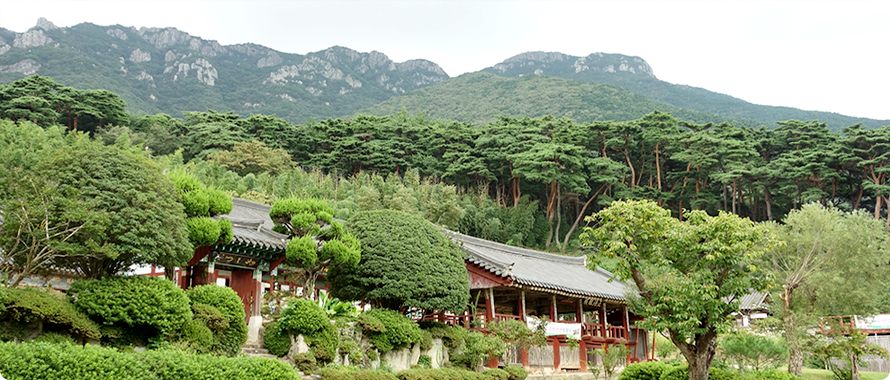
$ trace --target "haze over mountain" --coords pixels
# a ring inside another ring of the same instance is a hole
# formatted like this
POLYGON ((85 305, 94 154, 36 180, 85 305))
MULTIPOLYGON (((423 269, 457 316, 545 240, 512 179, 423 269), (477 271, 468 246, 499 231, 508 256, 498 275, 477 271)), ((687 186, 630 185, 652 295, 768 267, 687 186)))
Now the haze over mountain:
POLYGON ((377 50, 365 53, 337 46, 303 55, 282 52, 256 44, 221 45, 215 41, 196 37, 174 28, 136 28, 117 25, 102 26, 86 23, 60 29, 44 18, 23 34, 0 28, 0 82, 7 83, 35 74, 49 76, 65 86, 106 89, 120 95, 128 104, 128 111, 135 114, 167 113, 178 118, 185 111, 234 111, 240 114, 272 114, 299 124, 311 118, 349 117, 363 110, 377 114, 397 112, 403 108, 413 113, 422 111, 433 117, 483 123, 500 116, 537 116, 549 114, 579 121, 635 119, 656 108, 692 122, 731 121, 747 125, 773 125, 777 121, 792 119, 825 121, 833 130, 858 123, 873 127, 890 124, 888 120, 855 118, 827 112, 802 111, 794 108, 761 106, 699 88, 672 84, 657 79, 652 68, 641 57, 596 53, 581 58, 560 53, 529 52, 517 55, 484 70, 504 78, 473 74, 451 79, 436 63, 421 59, 396 63, 377 50))

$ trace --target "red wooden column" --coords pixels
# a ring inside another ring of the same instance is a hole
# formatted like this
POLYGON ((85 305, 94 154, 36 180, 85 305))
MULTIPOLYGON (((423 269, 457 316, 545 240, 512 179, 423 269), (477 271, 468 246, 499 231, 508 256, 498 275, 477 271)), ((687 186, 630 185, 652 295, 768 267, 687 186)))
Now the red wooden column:
MULTIPOLYGON (((601 333, 603 338, 608 338, 608 330, 606 318, 606 306, 605 302, 603 302, 599 311, 599 316, 601 327, 601 333)), ((605 352, 608 352, 608 344, 603 344, 603 348, 605 352)))
MULTIPOLYGON (((552 336, 552 341, 554 360, 554 371, 559 371, 561 362, 560 351, 560 345, 559 340, 556 336, 552 336)), ((555 299, 555 295, 550 295, 550 314, 551 322, 557 322, 558 318, 556 301, 555 299)))
MULTIPOLYGON (((493 292, 493 288, 487 288, 486 291, 486 325, 490 324, 490 323, 495 321, 494 300, 493 292)), ((487 368, 498 368, 499 361, 497 356, 489 359, 487 363, 487 368)))

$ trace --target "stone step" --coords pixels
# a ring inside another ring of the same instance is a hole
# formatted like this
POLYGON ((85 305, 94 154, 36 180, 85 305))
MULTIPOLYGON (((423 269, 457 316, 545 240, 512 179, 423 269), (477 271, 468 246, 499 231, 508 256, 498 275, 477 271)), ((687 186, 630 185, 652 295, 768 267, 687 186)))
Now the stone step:
POLYGON ((262 357, 277 360, 283 359, 278 357, 277 356, 266 353, 265 354, 259 353, 247 353, 246 356, 249 357, 262 357))

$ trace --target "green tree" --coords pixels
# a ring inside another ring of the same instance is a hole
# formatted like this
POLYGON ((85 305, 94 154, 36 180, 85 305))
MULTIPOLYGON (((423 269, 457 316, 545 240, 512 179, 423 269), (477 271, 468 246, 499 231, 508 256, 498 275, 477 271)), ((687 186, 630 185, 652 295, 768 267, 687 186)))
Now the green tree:
POLYGON ((752 290, 762 291, 768 286, 769 275, 754 265, 754 261, 774 240, 772 233, 748 220, 723 212, 714 217, 702 211, 690 211, 685 222, 672 218, 669 212, 651 201, 614 201, 612 205, 588 219, 598 227, 586 227, 581 237, 583 242, 593 247, 595 253, 588 258, 592 269, 601 260, 608 258, 616 259, 616 278, 634 282, 640 297, 631 299, 635 313, 645 318, 645 325, 651 329, 666 331, 688 362, 690 380, 706 380, 711 363, 716 351, 717 337, 733 323, 732 313, 737 311, 739 299, 752 290))
POLYGON ((263 173, 268 173, 276 175, 296 167, 290 156, 285 150, 267 147, 262 141, 253 140, 248 142, 235 142, 231 150, 224 150, 211 153, 206 157, 210 160, 226 166, 231 170, 242 176, 252 173, 256 175, 263 173))
POLYGON ((81 235, 89 235, 96 232, 96 227, 106 222, 101 214, 95 211, 95 202, 87 199, 81 199, 77 190, 59 191, 58 183, 15 168, 9 170, 0 181, 5 188, 5 194, 0 195, 0 281, 6 286, 15 287, 24 279, 34 273, 49 269, 57 259, 64 257, 70 241, 81 235))
POLYGON ((329 271, 328 278, 332 287, 332 294, 338 298, 352 300, 368 300, 375 305, 395 310, 401 310, 407 307, 415 307, 427 310, 444 310, 460 313, 466 308, 469 297, 469 285, 462 253, 459 247, 433 225, 421 217, 394 210, 375 210, 355 213, 350 219, 347 227, 362 243, 362 258, 358 265, 350 267, 340 266, 329 271))
POLYGON ((862 211, 848 213, 816 204, 806 204, 799 210, 794 210, 787 215, 783 225, 772 225, 775 232, 784 243, 769 251, 765 256, 763 266, 771 269, 779 287, 778 297, 785 338, 789 347, 788 372, 800 376, 803 362, 803 348, 801 341, 807 326, 820 316, 837 315, 866 315, 877 312, 887 300, 886 282, 883 278, 890 256, 886 247, 890 242, 890 236, 880 221, 874 219, 862 211))
POLYGON ((333 220, 333 210, 324 200, 288 198, 276 201, 271 207, 270 216, 279 232, 288 234, 291 239, 286 246, 286 255, 288 264, 302 269, 304 278, 303 289, 303 297, 311 299, 315 298, 315 283, 318 276, 342 266, 350 267, 358 264, 362 254, 361 244, 355 236, 344 231, 342 223, 333 220))
POLYGON ((82 135, 72 135, 71 146, 54 151, 52 156, 38 167, 37 174, 45 178, 51 178, 59 183, 58 191, 62 193, 76 192, 81 200, 96 202, 95 210, 102 216, 103 223, 95 223, 91 228, 94 233, 74 236, 65 250, 65 256, 55 264, 74 269, 88 277, 99 278, 119 273, 136 264, 183 265, 193 255, 193 248, 189 242, 184 213, 174 186, 161 172, 156 164, 131 148, 105 146, 82 135))

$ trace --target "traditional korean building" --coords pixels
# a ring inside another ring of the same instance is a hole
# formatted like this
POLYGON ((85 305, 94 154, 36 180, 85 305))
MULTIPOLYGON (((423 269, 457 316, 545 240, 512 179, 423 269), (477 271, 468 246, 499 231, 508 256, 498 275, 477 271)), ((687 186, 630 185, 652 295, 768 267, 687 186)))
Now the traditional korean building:
POLYGON ((206 284, 214 284, 231 287, 242 298, 251 334, 250 339, 255 339, 262 324, 261 309, 263 291, 276 273, 276 268, 285 260, 285 249, 289 236, 272 231, 274 224, 269 216, 270 206, 237 198, 233 198, 233 210, 229 214, 218 216, 230 220, 233 225, 233 241, 228 244, 221 244, 196 248, 194 255, 187 265, 177 271, 176 281, 183 289, 206 284))
POLYGON ((647 332, 635 326, 635 322, 642 319, 629 312, 626 295, 632 288, 618 280, 610 281, 612 274, 600 268, 592 271, 585 266, 585 257, 570 257, 511 246, 452 232, 447 232, 467 253, 466 265, 469 277, 474 313, 454 317, 468 328, 484 329, 485 322, 511 319, 526 321, 531 318, 547 319, 556 331, 549 332, 549 348, 541 350, 533 349, 488 362, 489 367, 508 365, 521 365, 525 367, 551 367, 555 371, 576 369, 584 371, 595 359, 588 350, 619 344, 627 346, 630 350, 629 361, 640 361, 649 359, 650 346, 647 341, 647 332), (570 337, 578 340, 578 348, 572 347, 568 341, 570 337))

